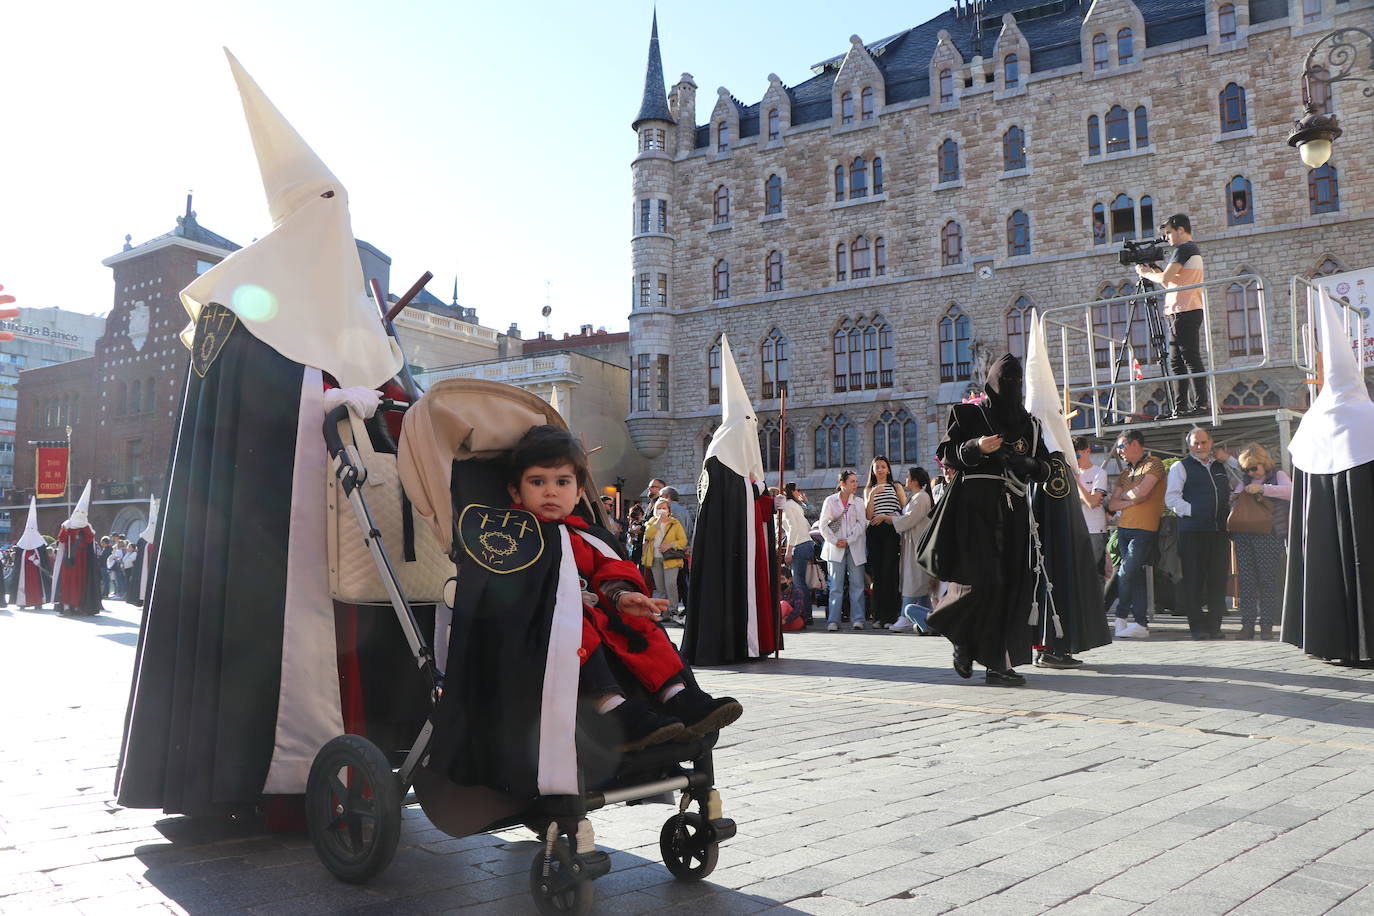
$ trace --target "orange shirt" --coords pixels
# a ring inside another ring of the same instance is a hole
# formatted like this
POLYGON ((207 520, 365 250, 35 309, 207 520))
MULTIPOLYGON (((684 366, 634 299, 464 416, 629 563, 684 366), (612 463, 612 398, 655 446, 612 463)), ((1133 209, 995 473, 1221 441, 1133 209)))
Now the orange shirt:
POLYGON ((1164 507, 1167 472, 1161 460, 1153 456, 1144 456, 1136 466, 1125 468, 1119 479, 1121 492, 1128 492, 1151 475, 1157 478, 1147 498, 1142 502, 1128 507, 1121 512, 1117 527, 1157 531, 1164 507))

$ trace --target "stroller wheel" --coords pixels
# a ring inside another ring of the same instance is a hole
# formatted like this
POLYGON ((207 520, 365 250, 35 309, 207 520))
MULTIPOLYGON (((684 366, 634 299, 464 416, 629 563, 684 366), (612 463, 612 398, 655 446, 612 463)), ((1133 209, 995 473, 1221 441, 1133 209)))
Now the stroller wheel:
POLYGON ((693 882, 701 880, 711 874, 717 864, 719 851, 719 842, 708 838, 701 815, 693 812, 672 816, 664 823, 660 836, 660 848, 664 863, 672 875, 681 882, 693 882))
POLYGON ((384 869, 392 859, 399 839, 401 816, 399 786, 385 754, 367 739, 356 735, 343 735, 328 742, 316 755, 308 778, 306 800, 308 833, 317 853, 325 867, 340 880, 362 884, 384 869))
POLYGON ((556 843, 545 875, 544 850, 538 851, 532 860, 529 876, 530 891, 540 914, 571 914, 583 916, 591 911, 594 899, 594 887, 591 880, 577 875, 574 870, 574 859, 566 839, 560 838, 556 843))

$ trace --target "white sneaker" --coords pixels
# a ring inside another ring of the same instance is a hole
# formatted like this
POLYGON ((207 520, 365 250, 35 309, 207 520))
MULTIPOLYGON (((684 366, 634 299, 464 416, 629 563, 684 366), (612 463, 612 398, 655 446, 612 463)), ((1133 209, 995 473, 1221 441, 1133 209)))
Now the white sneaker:
POLYGON ((906 617, 902 617, 890 626, 890 630, 897 632, 911 631, 915 625, 913 621, 906 617))
POLYGON ((862 621, 855 621, 852 625, 852 629, 856 630, 856 631, 865 629, 865 623, 862 621))
POLYGON ((827 632, 838 632, 839 628, 838 624, 834 622, 829 622, 826 628, 827 632))
POLYGON ((1115 620, 1115 635, 1119 637, 1126 628, 1133 622, 1128 619, 1117 617, 1115 620))
POLYGON ((1144 639, 1149 637, 1150 633, 1147 627, 1142 626, 1135 622, 1131 622, 1123 629, 1117 633, 1117 638, 1128 639, 1144 639))

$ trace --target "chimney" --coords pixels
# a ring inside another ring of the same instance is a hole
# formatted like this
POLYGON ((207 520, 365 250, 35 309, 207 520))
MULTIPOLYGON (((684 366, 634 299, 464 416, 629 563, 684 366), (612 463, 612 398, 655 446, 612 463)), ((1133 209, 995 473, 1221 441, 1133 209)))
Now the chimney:
POLYGON ((579 332, 580 336, 590 336, 593 330, 593 326, 590 324, 585 324, 580 326, 580 330, 579 332))
POLYGON ((516 322, 512 322, 507 332, 507 336, 512 338, 519 339, 521 338, 521 333, 516 322))

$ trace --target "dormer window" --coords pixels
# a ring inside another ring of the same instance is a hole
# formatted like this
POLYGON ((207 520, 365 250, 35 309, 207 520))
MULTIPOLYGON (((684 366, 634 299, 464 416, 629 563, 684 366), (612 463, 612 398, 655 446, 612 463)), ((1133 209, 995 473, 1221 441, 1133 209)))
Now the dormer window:
POLYGON ((1220 41, 1225 42, 1233 41, 1237 36, 1237 22, 1235 5, 1227 3, 1218 8, 1218 36, 1220 41))
POLYGON ((1117 42, 1118 64, 1123 65, 1129 64, 1134 61, 1133 40, 1133 31, 1129 28, 1122 28, 1117 35, 1117 42))
POLYGON ((779 139, 780 133, 780 117, 778 109, 774 108, 768 112, 768 139, 771 141, 779 139))
POLYGON ((860 116, 862 121, 869 121, 874 119, 875 113, 874 107, 875 103, 875 94, 872 87, 864 87, 861 92, 861 97, 860 116))
POLYGON ((730 137, 729 136, 729 125, 727 121, 722 121, 717 124, 717 151, 722 153, 729 150, 730 137))
POLYGON ((954 84, 953 73, 951 69, 945 68, 940 71, 938 79, 939 85, 940 103, 944 104, 952 102, 954 97, 954 84))
POLYGON ((846 91, 842 93, 840 102, 841 112, 841 124, 849 124, 853 123, 854 117, 854 101, 852 92, 846 91))
POLYGON ((1017 54, 1009 54, 1004 59, 1004 83, 1007 90, 1019 87, 1019 59, 1017 54))
POLYGON ((1093 68, 1094 72, 1101 72, 1107 70, 1109 63, 1108 38, 1104 33, 1097 33, 1092 40, 1093 68))

